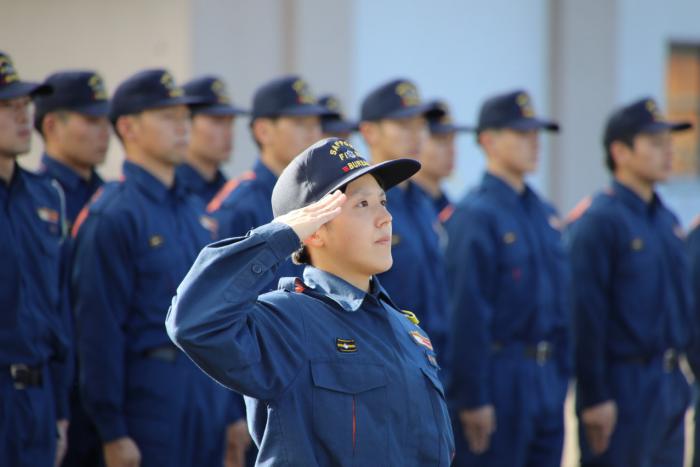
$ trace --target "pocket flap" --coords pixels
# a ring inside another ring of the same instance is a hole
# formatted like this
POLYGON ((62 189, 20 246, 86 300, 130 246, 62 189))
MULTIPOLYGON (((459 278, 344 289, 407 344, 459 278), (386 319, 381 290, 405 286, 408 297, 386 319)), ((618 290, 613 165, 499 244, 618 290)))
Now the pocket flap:
POLYGON ((343 393, 354 394, 385 386, 387 385, 387 378, 383 365, 362 363, 328 362, 311 362, 311 368, 312 378, 315 386, 343 393))
POLYGON ((437 375, 432 371, 428 369, 421 367, 421 369, 424 374, 431 382, 435 388, 440 394, 445 399, 444 389, 442 383, 437 375))

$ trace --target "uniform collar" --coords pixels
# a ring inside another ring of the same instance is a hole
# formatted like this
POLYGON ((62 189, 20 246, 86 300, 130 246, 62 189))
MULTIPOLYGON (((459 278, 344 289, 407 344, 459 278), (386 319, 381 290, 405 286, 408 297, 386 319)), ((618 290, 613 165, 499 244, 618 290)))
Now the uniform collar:
POLYGON ((85 180, 78 175, 73 169, 55 159, 46 153, 44 153, 42 157, 41 163, 45 172, 53 178, 57 179, 61 185, 70 191, 76 190, 80 185, 82 183, 88 186, 97 186, 102 184, 103 182, 95 170, 91 170, 91 176, 90 180, 85 180))
POLYGON ((310 288, 330 298, 345 310, 349 312, 357 311, 362 305, 365 299, 368 295, 372 296, 376 299, 383 299, 393 305, 388 295, 379 282, 376 277, 372 277, 370 284, 370 292, 368 293, 359 289, 346 281, 330 273, 316 268, 312 266, 306 266, 303 273, 304 283, 310 288))
POLYGON ((642 214, 650 214, 663 204, 655 191, 651 201, 647 202, 627 186, 615 179, 612 180, 612 191, 622 202, 636 212, 642 214))
POLYGON ((0 180, 0 186, 6 190, 4 191, 8 192, 19 189, 24 186, 24 180, 25 176, 21 167, 15 160, 13 174, 8 184, 4 180, 0 180))
POLYGON ((184 194, 182 187, 183 184, 178 182, 176 175, 175 179, 175 183, 173 187, 169 188, 162 183, 159 179, 142 167, 125 159, 123 166, 123 174, 126 179, 135 183, 139 188, 142 191, 155 200, 161 202, 167 199, 172 193, 181 198, 184 194))
POLYGON ((194 167, 187 163, 183 163, 176 170, 179 180, 185 184, 189 188, 196 193, 200 193, 206 190, 213 185, 222 186, 225 182, 225 178, 223 174, 220 170, 217 170, 215 177, 212 181, 207 181, 194 167))
POLYGON ((277 180, 277 176, 259 159, 255 163, 253 170, 256 176, 256 180, 260 182, 265 186, 272 190, 277 180))
POLYGON ((485 172, 482 178, 481 185, 489 191, 491 191, 501 199, 514 204, 521 203, 532 195, 532 191, 526 183, 524 186, 524 190, 522 193, 518 193, 514 188, 501 178, 488 172, 485 172))

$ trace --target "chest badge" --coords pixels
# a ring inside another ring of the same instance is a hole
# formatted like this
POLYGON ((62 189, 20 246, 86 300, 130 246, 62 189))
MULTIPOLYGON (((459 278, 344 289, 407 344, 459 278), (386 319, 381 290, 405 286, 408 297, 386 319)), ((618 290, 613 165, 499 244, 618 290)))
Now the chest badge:
POLYGON ((683 229, 680 225, 676 224, 675 224, 673 228, 673 231, 677 238, 681 240, 685 240, 686 235, 683 229))
POLYGON ((508 232, 503 235, 503 242, 508 245, 512 244, 516 242, 517 238, 514 232, 508 232))
POLYGON ((357 347, 356 343, 354 339, 348 339, 336 338, 336 347, 339 352, 344 353, 352 353, 357 351, 357 347))
POLYGON ((164 242, 164 238, 160 235, 154 235, 149 238, 149 246, 152 248, 157 248, 161 246, 164 242))
POLYGON ((58 223, 60 219, 60 215, 59 215, 58 211, 45 207, 41 207, 37 209, 37 214, 39 218, 43 221, 51 223, 58 223))
POLYGON ((635 237, 631 242, 631 249, 634 251, 641 251, 644 247, 644 243, 642 239, 638 237, 635 237))
POLYGON ((206 215, 202 215, 199 219, 200 223, 202 227, 209 231, 212 236, 212 238, 216 238, 218 235, 218 224, 217 220, 212 217, 206 215))
POLYGON ((563 227, 563 223, 559 217, 555 215, 551 215, 548 220, 549 225, 555 230, 560 231, 561 231, 563 227))
POLYGON ((422 335, 420 332, 416 331, 411 331, 410 334, 416 343, 427 348, 432 351, 433 349, 434 351, 432 344, 430 340, 427 336, 422 335))

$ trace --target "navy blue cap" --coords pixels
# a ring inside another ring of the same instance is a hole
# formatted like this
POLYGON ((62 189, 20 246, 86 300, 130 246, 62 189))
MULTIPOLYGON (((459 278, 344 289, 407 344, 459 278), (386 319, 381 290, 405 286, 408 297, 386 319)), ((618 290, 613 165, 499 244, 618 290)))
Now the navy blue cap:
POLYGON ((21 81, 10 56, 0 50, 0 100, 7 100, 25 96, 33 96, 43 94, 48 94, 52 91, 50 87, 40 83, 21 81))
POLYGON ((120 116, 136 114, 148 109, 180 105, 190 105, 200 103, 201 99, 185 96, 182 88, 177 86, 172 76, 166 69, 149 69, 137 73, 128 78, 118 86, 112 98, 110 112, 110 120, 114 123, 120 116))
POLYGON ((312 94, 308 85, 303 79, 295 75, 291 75, 272 80, 256 90, 253 100, 252 119, 258 118, 288 116, 321 116, 327 114, 327 110, 317 103, 316 97, 312 94))
POLYGON ((477 131, 482 131, 488 129, 509 129, 526 131, 531 130, 540 130, 559 131, 559 125, 555 122, 537 117, 535 115, 530 96, 526 91, 520 90, 494 96, 486 100, 482 105, 479 116, 477 131))
POLYGON ((378 121, 384 119, 399 119, 412 117, 420 115, 425 115, 433 109, 432 103, 424 103, 422 102, 415 84, 408 80, 404 79, 397 79, 382 85, 371 92, 364 100, 361 107, 361 121, 378 121))
POLYGON ((54 92, 48 95, 40 95, 35 98, 35 127, 39 130, 44 116, 50 112, 60 110, 68 110, 95 117, 107 116, 109 112, 109 106, 108 95, 102 77, 94 71, 64 71, 52 74, 44 81, 44 85, 50 86, 54 92))
POLYGON ((692 123, 688 122, 672 122, 665 120, 657 104, 653 98, 647 97, 616 110, 608 119, 604 136, 604 143, 607 148, 614 140, 621 140, 632 138, 638 134, 645 133, 654 133, 667 130, 673 132, 686 130, 692 128, 692 123))
POLYGON ((192 114, 203 114, 219 116, 233 116, 247 114, 248 111, 233 105, 224 82, 215 76, 203 76, 192 80, 183 85, 183 89, 186 96, 200 99, 202 102, 191 107, 192 114))
POLYGON ((448 105, 443 101, 437 100, 432 102, 433 109, 426 114, 429 130, 431 134, 448 134, 452 133, 474 131, 473 127, 461 125, 457 125, 453 122, 448 105))
POLYGON ((315 143, 293 159, 291 163, 283 170, 274 187, 271 200, 273 212, 275 217, 306 206, 316 201, 366 174, 373 174, 381 180, 383 188, 387 190, 409 178, 420 169, 420 163, 412 159, 396 159, 372 165, 358 153, 350 143, 338 138, 326 138, 315 143))
POLYGON ((322 132, 327 134, 338 133, 352 133, 358 131, 358 123, 345 120, 339 100, 333 95, 325 95, 319 98, 318 103, 326 108, 329 113, 321 117, 321 124, 322 132))

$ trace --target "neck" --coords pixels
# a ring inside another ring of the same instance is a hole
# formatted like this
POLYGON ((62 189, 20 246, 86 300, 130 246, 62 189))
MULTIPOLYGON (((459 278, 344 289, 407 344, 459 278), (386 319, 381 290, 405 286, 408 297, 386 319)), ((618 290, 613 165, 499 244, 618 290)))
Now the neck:
POLYGON ((279 177, 282 172, 287 164, 282 163, 268 150, 262 149, 260 157, 264 165, 274 173, 276 177, 279 177))
POLYGON ((193 153, 189 152, 186 158, 186 162, 190 165, 208 182, 212 182, 216 177, 217 173, 219 169, 219 164, 198 156, 193 153))
POLYGON ((630 173, 622 172, 615 174, 615 179, 620 183, 635 193, 647 203, 652 201, 654 194, 654 183, 643 180, 630 173))
POLYGON ((332 260, 327 260, 324 258, 313 258, 313 266, 319 269, 334 275, 340 278, 361 290, 367 292, 369 291, 369 286, 371 277, 361 273, 354 273, 348 270, 351 269, 343 266, 332 260))
POLYGON ((90 180, 93 172, 93 167, 89 165, 79 164, 58 148, 47 142, 45 149, 48 156, 64 165, 68 167, 80 176, 83 180, 90 180))
POLYGON ((140 150, 140 148, 126 148, 127 160, 142 167, 143 168, 169 188, 174 185, 175 175, 175 166, 171 164, 162 162, 155 157, 140 150))
POLYGON ((487 172, 503 180, 518 193, 522 193, 525 189, 524 175, 513 171, 503 167, 490 161, 487 164, 487 172))
POLYGON ((424 190, 434 199, 438 198, 442 193, 442 191, 439 178, 432 177, 425 173, 421 170, 416 174, 411 179, 420 186, 424 190))
POLYGON ((0 179, 4 181, 7 184, 9 184, 11 180, 14 173, 16 160, 12 157, 5 155, 0 155, 0 179))

